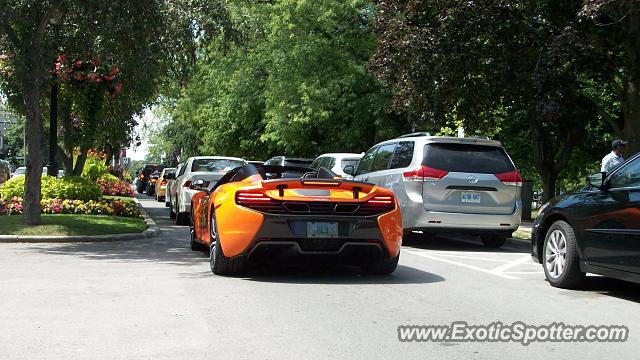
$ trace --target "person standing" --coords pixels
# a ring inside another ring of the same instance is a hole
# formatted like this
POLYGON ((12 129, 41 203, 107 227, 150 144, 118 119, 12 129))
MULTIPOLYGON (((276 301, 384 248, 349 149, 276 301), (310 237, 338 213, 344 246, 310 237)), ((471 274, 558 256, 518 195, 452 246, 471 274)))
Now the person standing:
POLYGON ((617 139, 612 142, 612 151, 608 154, 602 159, 601 172, 607 173, 614 169, 620 165, 625 161, 622 155, 622 151, 623 151, 627 142, 619 139, 617 139))

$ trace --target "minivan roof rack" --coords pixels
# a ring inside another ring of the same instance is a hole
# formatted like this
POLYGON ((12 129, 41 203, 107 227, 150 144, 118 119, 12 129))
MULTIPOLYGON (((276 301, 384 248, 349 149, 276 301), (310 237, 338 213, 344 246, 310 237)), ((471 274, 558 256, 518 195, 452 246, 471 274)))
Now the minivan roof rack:
POLYGON ((430 136, 432 135, 428 132, 416 132, 414 133, 406 134, 396 137, 398 138, 402 138, 417 137, 421 137, 430 136))
POLYGON ((472 136, 467 136, 467 138, 481 139, 484 140, 491 140, 490 137, 481 135, 476 135, 472 136))

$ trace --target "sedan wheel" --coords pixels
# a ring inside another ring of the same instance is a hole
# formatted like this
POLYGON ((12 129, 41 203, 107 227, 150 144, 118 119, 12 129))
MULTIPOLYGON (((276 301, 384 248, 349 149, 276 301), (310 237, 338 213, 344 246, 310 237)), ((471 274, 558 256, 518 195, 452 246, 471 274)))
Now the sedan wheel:
POLYGON ((553 278, 558 278, 563 274, 566 263, 566 239, 564 234, 559 230, 554 230, 550 234, 545 253, 545 265, 549 274, 553 278))
POLYGON ((545 238, 544 247, 544 251, 543 266, 546 278, 552 286, 564 288, 573 288, 578 287, 585 277, 585 273, 581 271, 579 261, 576 238, 572 227, 566 221, 557 221, 550 226, 545 238))

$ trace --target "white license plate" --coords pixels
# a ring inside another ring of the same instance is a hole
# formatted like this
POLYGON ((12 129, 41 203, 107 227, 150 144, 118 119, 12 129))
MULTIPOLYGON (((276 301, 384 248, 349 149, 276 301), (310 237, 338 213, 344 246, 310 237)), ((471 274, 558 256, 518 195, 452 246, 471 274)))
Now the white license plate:
POLYGON ((467 192, 462 192, 461 195, 461 202, 466 203, 480 203, 481 201, 481 196, 479 193, 467 192))
POLYGON ((312 238, 335 238, 339 236, 338 229, 338 222, 307 222, 307 237, 312 238))

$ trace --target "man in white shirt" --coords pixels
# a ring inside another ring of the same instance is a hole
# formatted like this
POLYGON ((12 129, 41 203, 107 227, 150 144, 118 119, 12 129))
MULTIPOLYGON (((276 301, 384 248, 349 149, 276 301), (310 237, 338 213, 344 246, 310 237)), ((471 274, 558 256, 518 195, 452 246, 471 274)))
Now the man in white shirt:
POLYGON ((614 169, 620 165, 624 162, 624 158, 622 156, 622 152, 627 142, 617 139, 612 142, 612 152, 608 154, 602 159, 601 172, 607 173, 614 169))

